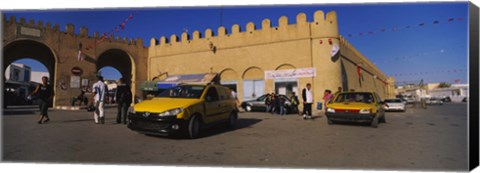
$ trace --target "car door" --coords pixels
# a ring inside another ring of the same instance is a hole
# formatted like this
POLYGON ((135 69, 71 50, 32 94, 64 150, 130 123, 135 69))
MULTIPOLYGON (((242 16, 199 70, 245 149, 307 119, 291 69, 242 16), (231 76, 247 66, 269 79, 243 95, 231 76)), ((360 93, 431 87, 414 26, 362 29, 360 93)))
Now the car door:
POLYGON ((215 121, 219 119, 219 118, 222 114, 223 110, 222 109, 222 105, 217 89, 214 87, 212 86, 208 88, 204 98, 205 100, 205 117, 204 122, 206 123, 210 123, 215 121))
POLYGON ((374 93, 375 100, 376 98, 375 104, 381 116, 384 116, 385 110, 383 106, 384 105, 383 102, 377 93, 374 93))
POLYGON ((258 110, 262 110, 266 108, 265 102, 266 96, 267 95, 262 95, 262 96, 258 98, 254 101, 253 100, 252 105, 253 109, 258 110))
POLYGON ((234 100, 232 95, 229 89, 225 87, 221 87, 219 86, 217 87, 216 87, 219 94, 220 102, 220 106, 221 112, 218 118, 219 120, 223 120, 228 119, 229 116, 232 111, 236 106, 236 101, 234 100))

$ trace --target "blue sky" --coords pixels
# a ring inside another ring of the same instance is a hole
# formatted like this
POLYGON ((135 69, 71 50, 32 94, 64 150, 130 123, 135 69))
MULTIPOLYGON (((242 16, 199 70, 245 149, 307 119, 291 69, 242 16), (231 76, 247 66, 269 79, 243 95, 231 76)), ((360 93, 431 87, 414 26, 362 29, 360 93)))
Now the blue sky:
MULTIPOLYGON (((311 5, 245 6, 227 7, 213 6, 215 7, 159 8, 77 10, 21 11, 3 11, 7 18, 14 14, 18 21, 21 16, 28 19, 42 20, 60 24, 60 30, 64 30, 67 23, 74 23, 77 34, 81 26, 88 26, 90 36, 94 32, 105 33, 112 30, 131 14, 135 14, 132 20, 128 22, 124 30, 116 34, 122 37, 135 38, 143 38, 145 46, 149 46, 149 41, 152 37, 159 38, 163 36, 168 37, 173 34, 180 36, 182 32, 188 30, 189 34, 198 29, 202 34, 208 27, 215 31, 221 24, 229 30, 233 24, 239 24, 243 32, 247 23, 253 21, 259 29, 264 18, 269 18, 274 26, 278 25, 278 17, 287 16, 291 24, 295 22, 295 16, 301 12, 306 13, 308 21, 312 21, 314 11, 319 10, 337 12, 340 32, 353 46, 374 63, 386 74, 395 77, 397 81, 412 81, 417 82, 422 79, 427 82, 448 82, 453 83, 457 78, 462 83, 467 83, 468 7, 466 2, 449 3, 443 2, 440 3, 409 3, 371 4, 311 5), (450 17, 455 20, 449 22, 450 17), (380 32, 383 28, 387 32, 380 32), (404 28, 410 25, 410 29, 404 28), (418 25, 424 23, 423 27, 418 25), (398 28, 394 32, 393 28, 398 28), (348 37, 351 33, 352 37, 348 37)), ((118 79, 121 75, 114 68, 102 68, 103 75, 108 79, 118 79)), ((34 70, 41 69, 38 64, 29 62, 34 70)))

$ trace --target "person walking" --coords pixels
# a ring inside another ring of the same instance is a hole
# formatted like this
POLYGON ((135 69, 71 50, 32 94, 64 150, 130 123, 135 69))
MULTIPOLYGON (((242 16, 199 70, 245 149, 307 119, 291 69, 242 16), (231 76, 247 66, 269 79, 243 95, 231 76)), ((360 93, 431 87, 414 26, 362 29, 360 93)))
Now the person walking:
POLYGON ((344 90, 341 89, 343 88, 339 86, 338 89, 334 94, 334 96, 336 96, 344 90))
POLYGON ((286 110, 285 105, 286 101, 284 97, 280 95, 278 95, 278 102, 279 114, 282 115, 286 115, 286 110))
POLYGON ((117 116, 116 120, 117 124, 119 124, 123 122, 123 124, 127 124, 127 112, 129 107, 132 102, 132 93, 130 87, 125 82, 124 78, 120 78, 118 82, 117 90, 116 91, 115 96, 117 104, 117 116))
POLYGON ((53 98, 54 94, 53 88, 52 86, 48 84, 48 77, 44 76, 42 78, 42 84, 38 85, 29 97, 31 97, 35 95, 38 99, 40 111, 40 119, 38 120, 38 124, 40 124, 45 123, 50 121, 50 119, 48 115, 48 108, 53 98), (42 119, 46 118, 44 121, 42 119))
POLYGON ((313 118, 312 117, 312 109, 313 97, 311 89, 311 84, 309 83, 307 83, 306 88, 303 89, 302 92, 303 106, 304 104, 303 111, 303 118, 304 120, 313 118))
POLYGON ((104 124, 105 122, 104 103, 105 105, 105 96, 107 89, 107 88, 106 84, 105 84, 102 76, 98 75, 96 76, 98 81, 95 83, 93 85, 92 89, 94 97, 94 103, 95 107, 94 116, 94 120, 96 124, 100 124, 98 123, 104 124))
POLYGON ((271 101, 271 105, 272 109, 271 108, 271 113, 274 114, 278 111, 278 98, 277 96, 273 94, 272 97, 271 101))
POLYGON ((295 92, 292 92, 292 95, 290 99, 292 110, 292 112, 297 113, 300 115, 301 115, 298 109, 299 102, 298 97, 295 92))
POLYGON ((269 112, 271 108, 271 97, 269 93, 267 93, 265 97, 266 112, 269 112))
POLYGON ((331 90, 328 90, 328 89, 324 91, 324 97, 323 95, 324 105, 324 109, 326 113, 326 107, 328 103, 332 100, 334 96, 333 95, 331 92, 331 90))

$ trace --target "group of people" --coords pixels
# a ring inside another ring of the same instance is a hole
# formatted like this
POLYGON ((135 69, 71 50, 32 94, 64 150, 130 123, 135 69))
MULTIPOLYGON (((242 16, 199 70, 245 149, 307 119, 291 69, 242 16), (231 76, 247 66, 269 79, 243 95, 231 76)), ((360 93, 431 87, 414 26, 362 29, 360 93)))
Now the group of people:
MULTIPOLYGON (((293 112, 303 116, 304 119, 312 119, 312 115, 313 95, 310 82, 302 91, 303 111, 299 112, 298 106, 300 103, 298 97, 295 92, 292 92, 292 97, 288 98, 284 96, 273 93, 267 93, 265 101, 266 108, 266 112, 269 112, 273 114, 278 113, 276 114, 284 115, 287 113, 286 104, 287 98, 290 103, 290 107, 293 112)), ((324 102, 324 108, 330 102, 331 102, 335 95, 341 92, 343 88, 339 87, 337 92, 333 95, 331 90, 325 90, 323 98, 324 102)))
MULTIPOLYGON (((97 75, 97 82, 93 84, 92 89, 93 95, 92 93, 93 98, 88 99, 90 100, 88 104, 94 107, 94 120, 95 124, 105 124, 105 113, 104 108, 106 96, 108 90, 103 78, 101 75, 97 75)), ((35 89, 30 96, 31 97, 33 96, 38 99, 40 111, 40 117, 37 124, 47 123, 50 119, 48 115, 48 110, 49 104, 52 100, 54 95, 53 87, 48 83, 48 77, 44 76, 42 79, 42 84, 38 85, 35 89)), ((121 124, 127 124, 127 112, 132 102, 132 93, 130 87, 126 84, 124 79, 120 78, 118 82, 117 88, 115 96, 117 103, 117 112, 116 123, 121 124)), ((84 91, 81 94, 82 99, 84 96, 84 91)))
MULTIPOLYGON (((115 96, 117 104, 117 112, 116 123, 119 124, 124 123, 122 124, 127 124, 127 111, 133 100, 132 97, 132 93, 130 87, 126 84, 124 79, 120 78, 118 82, 116 91, 115 96)), ((106 98, 107 91, 107 87, 104 81, 102 76, 97 75, 97 82, 93 84, 92 90, 94 94, 93 102, 91 103, 95 106, 94 115, 94 120, 95 124, 105 124, 105 113, 104 109, 106 98)))
POLYGON ((265 98, 266 112, 270 112, 273 114, 277 113, 278 114, 282 115, 286 115, 287 112, 286 105, 287 98, 290 102, 292 107, 292 111, 297 112, 298 112, 298 97, 294 95, 296 94, 294 93, 291 94, 293 95, 289 98, 284 97, 284 96, 273 93, 270 94, 268 93, 265 98))

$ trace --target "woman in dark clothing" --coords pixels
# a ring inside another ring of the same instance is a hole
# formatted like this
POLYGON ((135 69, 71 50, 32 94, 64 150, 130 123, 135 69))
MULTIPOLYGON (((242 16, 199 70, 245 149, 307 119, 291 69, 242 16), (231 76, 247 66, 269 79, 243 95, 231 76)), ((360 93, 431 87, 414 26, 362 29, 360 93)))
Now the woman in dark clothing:
POLYGON ((48 77, 44 76, 42 78, 42 84, 37 86, 34 91, 31 95, 36 95, 38 99, 40 111, 40 118, 38 122, 38 124, 40 124, 48 122, 50 119, 48 116, 48 108, 51 102, 54 95, 53 89, 51 85, 48 84, 48 77), (44 121, 42 120, 45 118, 46 118, 44 121))
POLYGON ((273 93, 271 96, 271 113, 274 114, 278 109, 277 107, 278 103, 277 98, 273 93))
POLYGON ((269 93, 267 93, 265 98, 266 112, 269 112, 271 108, 271 98, 269 93))
POLYGON ((116 94, 117 109, 117 123, 120 124, 123 120, 123 124, 125 124, 127 123, 126 118, 127 120, 127 112, 129 107, 132 102, 132 95, 130 87, 126 84, 123 78, 119 78, 119 83, 117 87, 116 94))

